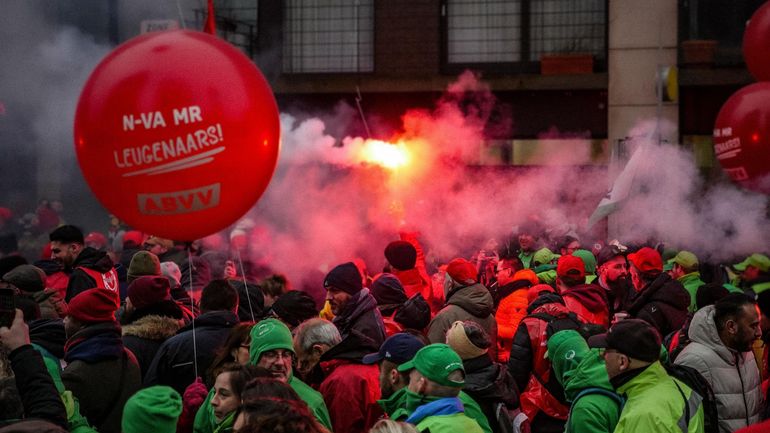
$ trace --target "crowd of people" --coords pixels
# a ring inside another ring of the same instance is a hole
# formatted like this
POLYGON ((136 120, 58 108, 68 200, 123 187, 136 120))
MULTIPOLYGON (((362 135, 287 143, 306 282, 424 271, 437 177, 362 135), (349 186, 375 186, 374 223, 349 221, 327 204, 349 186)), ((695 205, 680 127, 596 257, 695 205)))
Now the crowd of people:
POLYGON ((236 232, 227 246, 208 241, 185 244, 116 226, 108 233, 86 233, 59 220, 33 257, 26 251, 4 251, 0 257, 1 296, 0 311, 0 432, 174 432, 185 433, 268 432, 339 433, 460 432, 464 433, 749 432, 770 431, 767 340, 770 336, 770 259, 760 251, 733 263, 707 263, 686 249, 671 249, 663 244, 583 243, 575 232, 553 237, 534 221, 522 224, 508 240, 490 240, 479 251, 443 262, 429 261, 417 233, 399 233, 398 239, 381 246, 382 263, 367 263, 355 257, 330 269, 310 287, 297 289, 268 263, 239 263, 243 243, 236 232))

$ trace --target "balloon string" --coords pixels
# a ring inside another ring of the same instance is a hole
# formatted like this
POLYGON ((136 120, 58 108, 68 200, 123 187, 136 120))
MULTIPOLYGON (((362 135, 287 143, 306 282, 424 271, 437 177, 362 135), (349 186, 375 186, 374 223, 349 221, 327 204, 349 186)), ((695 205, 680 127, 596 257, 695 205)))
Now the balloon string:
POLYGON ((176 0, 176 4, 180 18, 180 24, 182 28, 182 29, 186 29, 185 19, 183 14, 180 2, 180 0, 176 0))
POLYGON ((244 290, 248 301, 249 311, 251 316, 252 322, 256 322, 255 317, 252 306, 251 299, 251 295, 250 295, 245 274, 241 257, 240 249, 236 248, 237 257, 241 274, 243 278, 244 290))
POLYGON ((189 242, 187 245, 188 254, 189 286, 189 292, 191 311, 193 315, 193 319, 191 320, 192 328, 193 343, 194 363, 194 378, 197 379, 198 377, 197 349, 197 344, 196 339, 194 306, 193 285, 193 264, 191 248, 191 244, 189 242))

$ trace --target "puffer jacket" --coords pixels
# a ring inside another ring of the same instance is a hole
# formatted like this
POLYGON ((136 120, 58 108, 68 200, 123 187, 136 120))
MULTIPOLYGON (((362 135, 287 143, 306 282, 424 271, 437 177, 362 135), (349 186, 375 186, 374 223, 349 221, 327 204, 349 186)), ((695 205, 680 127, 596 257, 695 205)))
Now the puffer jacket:
POLYGON ((499 294, 510 293, 501 298, 495 314, 496 323, 498 327, 497 332, 498 353, 497 358, 499 362, 507 362, 509 358, 513 337, 520 322, 527 314, 528 301, 527 297, 528 289, 531 284, 527 281, 516 281, 505 286, 501 287, 498 291, 499 294))
POLYGON ((720 432, 731 432, 759 421, 763 403, 760 374, 752 351, 740 353, 725 346, 719 337, 714 320, 714 305, 701 308, 694 316, 689 329, 689 335, 691 342, 676 358, 675 363, 688 366, 698 370, 711 385, 716 398, 720 432))
POLYGON ((533 429, 540 431, 563 431, 563 427, 570 408, 566 403, 562 386, 552 373, 550 360, 545 358, 548 322, 531 314, 543 313, 557 317, 566 316, 569 312, 560 296, 554 293, 541 293, 528 308, 529 315, 522 320, 514 336, 508 368, 521 392, 521 409, 533 423, 533 429))
POLYGON ((446 306, 434 317, 429 326, 427 337, 431 343, 444 343, 446 332, 455 321, 473 321, 483 328, 488 334, 491 340, 490 355, 495 360, 497 356, 497 325, 493 313, 494 301, 487 288, 479 283, 459 288, 449 293, 446 306))
POLYGON ((676 330, 680 330, 688 316, 688 310, 690 303, 690 296, 679 281, 673 280, 667 273, 661 273, 657 278, 647 285, 631 299, 627 311, 632 316, 646 321, 655 327, 661 335, 665 336, 676 330))

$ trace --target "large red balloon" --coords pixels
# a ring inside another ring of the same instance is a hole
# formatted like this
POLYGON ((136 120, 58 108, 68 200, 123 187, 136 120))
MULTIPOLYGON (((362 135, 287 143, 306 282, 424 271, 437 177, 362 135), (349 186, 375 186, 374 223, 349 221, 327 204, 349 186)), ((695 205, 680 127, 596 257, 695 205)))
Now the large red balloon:
POLYGON ((760 82, 744 87, 730 97, 722 107, 717 117, 714 130, 714 148, 718 160, 731 179, 749 189, 770 195, 770 103, 770 82, 760 82))
POLYGON ((184 30, 144 34, 119 46, 98 65, 87 81, 78 104, 74 128, 76 152, 86 180, 104 206, 133 227, 162 237, 179 240, 192 240, 214 233, 233 223, 252 207, 267 187, 276 165, 279 145, 279 120, 276 102, 268 84, 254 64, 244 55, 226 42, 204 33, 184 30))
POLYGON ((770 2, 765 2, 754 14, 751 18, 745 30, 743 40, 743 52, 745 61, 749 70, 758 81, 770 81, 770 2))

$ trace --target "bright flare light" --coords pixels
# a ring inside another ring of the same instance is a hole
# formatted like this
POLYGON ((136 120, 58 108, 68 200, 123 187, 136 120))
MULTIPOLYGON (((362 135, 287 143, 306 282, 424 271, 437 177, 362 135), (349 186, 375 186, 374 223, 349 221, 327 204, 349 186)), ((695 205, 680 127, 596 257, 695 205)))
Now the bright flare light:
POLYGON ((401 143, 394 144, 376 140, 367 140, 362 147, 360 157, 362 161, 379 165, 392 170, 400 168, 408 164, 410 159, 409 153, 405 146, 401 143))

